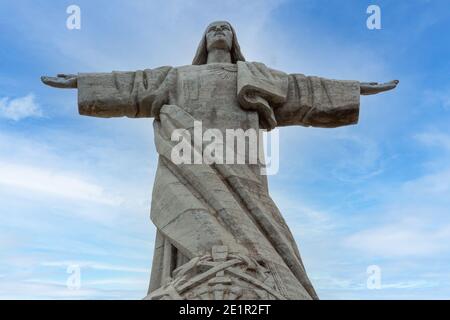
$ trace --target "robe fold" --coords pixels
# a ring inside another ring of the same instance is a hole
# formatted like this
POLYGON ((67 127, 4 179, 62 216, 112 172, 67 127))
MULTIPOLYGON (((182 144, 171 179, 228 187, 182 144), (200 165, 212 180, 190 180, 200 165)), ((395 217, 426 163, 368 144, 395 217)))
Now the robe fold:
MULTIPOLYGON (((174 68, 164 67, 145 71, 82 74, 78 76, 79 112, 83 115, 106 117, 122 116, 133 117, 155 117, 154 126, 155 142, 159 160, 152 197, 151 218, 157 229, 151 279, 149 292, 156 290, 171 276, 171 272, 191 259, 206 254, 215 245, 227 246, 230 252, 250 256, 268 269, 274 278, 277 292, 288 299, 317 299, 317 295, 307 275, 294 239, 284 219, 269 194, 266 177, 259 174, 259 167, 245 164, 174 164, 171 160, 171 151, 177 142, 171 141, 171 133, 176 129, 192 130, 195 121, 204 120, 206 128, 220 124, 221 129, 242 127, 272 129, 278 126, 297 125, 323 127, 335 127, 357 123, 358 118, 360 89, 358 81, 340 81, 294 74, 289 75, 254 62, 238 62, 237 65, 220 64, 174 68)), ((194 152, 202 153, 192 144, 194 152)))

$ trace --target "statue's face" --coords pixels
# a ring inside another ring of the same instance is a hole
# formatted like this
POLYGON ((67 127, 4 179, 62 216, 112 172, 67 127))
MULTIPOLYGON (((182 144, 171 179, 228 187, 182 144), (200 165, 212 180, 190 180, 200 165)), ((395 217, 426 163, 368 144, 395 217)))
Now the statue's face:
POLYGON ((230 25, 226 22, 214 22, 208 26, 206 34, 207 50, 209 51, 212 49, 224 49, 230 51, 232 47, 233 33, 230 25))

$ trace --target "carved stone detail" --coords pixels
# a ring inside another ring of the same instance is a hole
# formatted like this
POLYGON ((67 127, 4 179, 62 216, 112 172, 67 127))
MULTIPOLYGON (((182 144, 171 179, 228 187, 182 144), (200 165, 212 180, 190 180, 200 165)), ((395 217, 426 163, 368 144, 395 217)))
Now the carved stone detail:
POLYGON ((232 254, 228 252, 228 247, 224 246, 213 246, 210 254, 200 257, 196 257, 192 259, 172 272, 172 277, 166 279, 165 284, 160 288, 150 293, 145 299, 152 300, 179 300, 183 299, 196 300, 226 300, 249 299, 277 299, 282 300, 286 299, 279 291, 275 284, 274 278, 270 271, 254 259, 240 254, 232 254))

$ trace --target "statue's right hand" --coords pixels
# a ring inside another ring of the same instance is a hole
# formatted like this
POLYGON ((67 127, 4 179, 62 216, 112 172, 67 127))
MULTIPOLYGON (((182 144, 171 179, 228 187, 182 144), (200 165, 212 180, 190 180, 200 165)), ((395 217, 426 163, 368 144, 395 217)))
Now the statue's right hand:
POLYGON ((58 74, 57 77, 51 77, 43 76, 41 77, 41 81, 45 84, 52 87, 59 88, 77 88, 77 75, 69 74, 58 74))

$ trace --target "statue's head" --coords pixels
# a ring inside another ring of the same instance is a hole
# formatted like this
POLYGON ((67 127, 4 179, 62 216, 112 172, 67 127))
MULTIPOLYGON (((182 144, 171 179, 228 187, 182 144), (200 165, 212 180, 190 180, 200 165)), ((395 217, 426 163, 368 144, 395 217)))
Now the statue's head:
POLYGON ((234 30, 230 23, 225 21, 217 21, 208 25, 200 43, 192 63, 194 65, 207 64, 207 55, 210 50, 217 49, 228 50, 231 55, 231 59, 232 63, 237 63, 237 61, 246 61, 240 50, 240 47, 234 30))
POLYGON ((233 32, 229 23, 224 21, 217 21, 212 23, 207 27, 206 32, 206 43, 207 51, 209 52, 214 49, 221 49, 225 50, 230 51, 232 47, 233 36, 233 32))

